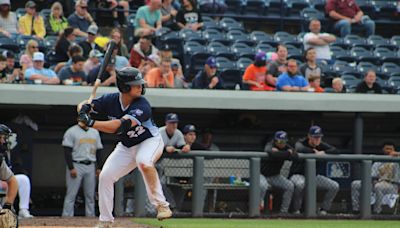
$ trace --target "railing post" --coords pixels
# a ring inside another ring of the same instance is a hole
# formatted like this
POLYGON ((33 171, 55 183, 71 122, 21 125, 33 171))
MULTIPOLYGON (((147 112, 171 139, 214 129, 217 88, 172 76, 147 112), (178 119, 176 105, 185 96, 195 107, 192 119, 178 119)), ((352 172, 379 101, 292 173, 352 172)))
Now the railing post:
POLYGON ((260 202, 260 160, 262 159, 253 157, 254 158, 250 158, 250 179, 249 200, 249 217, 256 217, 260 216, 259 206, 260 202))
POLYGON ((308 218, 315 217, 316 215, 316 160, 314 159, 306 159, 305 162, 305 212, 305 216, 308 218))
POLYGON ((133 174, 134 176, 135 183, 135 187, 134 198, 135 196, 134 211, 135 217, 145 217, 146 215, 145 207, 145 203, 147 196, 144 181, 139 169, 135 169, 133 174))
POLYGON ((204 192, 204 188, 203 184, 204 180, 203 176, 204 170, 204 157, 195 156, 194 160, 193 173, 193 190, 192 211, 192 217, 201 217, 203 216, 204 198, 203 196, 204 192))
POLYGON ((372 181, 371 177, 371 173, 372 161, 368 160, 363 160, 361 164, 361 195, 360 200, 359 202, 361 203, 360 207, 361 217, 363 219, 370 219, 371 215, 371 205, 370 207, 371 192, 372 186, 371 181, 372 181))
POLYGON ((123 205, 124 193, 123 178, 122 178, 114 184, 114 212, 116 216, 122 216, 123 214, 123 205))

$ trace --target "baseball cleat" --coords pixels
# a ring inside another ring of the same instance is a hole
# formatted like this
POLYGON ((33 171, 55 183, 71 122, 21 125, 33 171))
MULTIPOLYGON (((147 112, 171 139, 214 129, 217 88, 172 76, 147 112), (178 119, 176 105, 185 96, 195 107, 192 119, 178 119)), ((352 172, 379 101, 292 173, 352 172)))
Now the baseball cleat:
POLYGON ((172 217, 172 212, 168 206, 159 206, 158 208, 157 206, 157 211, 158 211, 157 215, 157 219, 161 221, 165 219, 167 219, 171 217, 172 217))
POLYGON ((32 218, 35 217, 31 215, 28 209, 20 209, 18 217, 21 219, 28 218, 32 218))

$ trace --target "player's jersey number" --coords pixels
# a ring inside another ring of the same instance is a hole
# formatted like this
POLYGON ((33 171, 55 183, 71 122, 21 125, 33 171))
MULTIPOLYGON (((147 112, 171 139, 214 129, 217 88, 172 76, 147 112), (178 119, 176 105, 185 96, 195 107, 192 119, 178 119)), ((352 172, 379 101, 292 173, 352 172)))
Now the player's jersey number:
POLYGON ((129 138, 135 138, 139 136, 145 132, 145 129, 143 128, 144 127, 139 125, 137 126, 132 130, 128 131, 127 134, 129 138))

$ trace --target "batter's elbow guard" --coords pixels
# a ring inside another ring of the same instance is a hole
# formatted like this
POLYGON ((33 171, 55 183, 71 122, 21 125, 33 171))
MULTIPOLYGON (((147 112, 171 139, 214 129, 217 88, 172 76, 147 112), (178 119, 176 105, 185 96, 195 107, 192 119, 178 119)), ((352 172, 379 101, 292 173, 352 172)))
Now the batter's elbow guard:
POLYGON ((119 128, 118 128, 116 133, 118 134, 122 134, 130 130, 131 126, 132 123, 130 119, 121 118, 120 120, 120 124, 119 128))

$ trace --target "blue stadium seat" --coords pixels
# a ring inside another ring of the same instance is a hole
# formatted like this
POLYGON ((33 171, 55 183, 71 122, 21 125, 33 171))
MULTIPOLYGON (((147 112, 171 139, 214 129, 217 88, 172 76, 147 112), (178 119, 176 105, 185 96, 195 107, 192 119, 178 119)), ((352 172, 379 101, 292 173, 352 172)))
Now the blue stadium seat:
POLYGON ((44 46, 45 46, 47 50, 54 50, 56 42, 57 42, 58 36, 49 36, 48 34, 44 40, 44 46))
POLYGON ((330 46, 331 56, 333 59, 340 60, 348 62, 354 62, 355 60, 355 58, 351 56, 349 51, 339 46, 330 46))
POLYGON ((367 49, 369 49, 372 47, 367 43, 366 39, 361 37, 357 35, 356 35, 351 34, 344 37, 343 42, 351 48, 352 47, 363 47, 367 49))
POLYGON ((376 79, 376 81, 375 82, 379 84, 382 88, 386 88, 387 86, 387 81, 383 79, 382 78, 377 76, 376 79))
POLYGON ((207 29, 202 32, 202 37, 206 39, 208 41, 206 42, 211 42, 215 41, 225 43, 223 44, 227 45, 231 42, 230 41, 226 39, 225 34, 219 31, 220 30, 212 29, 207 29))
MULTIPOLYGON (((221 77, 223 81, 223 85, 225 89, 227 89, 232 90, 236 88, 236 85, 239 85, 240 89, 242 86, 242 72, 238 69, 225 69, 220 71, 220 77, 221 77)), ((218 61, 217 64, 218 66, 218 61)))
POLYGON ((286 14, 287 16, 296 18, 300 18, 301 15, 303 10, 304 9, 310 6, 310 3, 304 0, 285 0, 286 14))
POLYGON ((400 87, 400 76, 394 76, 390 77, 387 81, 387 86, 391 88, 394 93, 399 91, 400 87))
POLYGON ((207 46, 207 50, 211 55, 216 56, 220 56, 225 57, 229 59, 234 60, 235 58, 235 54, 231 52, 230 48, 219 42, 210 42, 207 46))
POLYGON ((397 50, 397 46, 390 44, 390 40, 386 39, 379 35, 372 35, 367 38, 367 44, 371 45, 375 47, 385 47, 391 50, 397 50))
POLYGON ((400 73, 400 66, 394 63, 390 62, 386 62, 385 64, 384 62, 380 68, 380 72, 386 74, 388 76, 392 76, 397 74, 400 73))
POLYGON ((227 32, 233 30, 240 30, 244 31, 244 27, 242 23, 235 20, 235 19, 227 17, 223 17, 219 22, 220 27, 221 26, 223 30, 227 32))
POLYGON ((357 86, 361 81, 362 80, 355 77, 352 75, 347 75, 345 74, 341 76, 341 78, 343 81, 343 85, 344 85, 346 89, 351 90, 351 89, 355 89, 357 86))
POLYGON ((250 39, 248 34, 240 30, 232 30, 227 33, 226 32, 226 37, 231 43, 240 42, 240 43, 244 43, 250 46, 254 46, 255 42, 251 40, 250 39))
POLYGON ((263 51, 267 53, 268 52, 275 52, 276 48, 270 45, 270 44, 265 43, 262 43, 258 44, 255 48, 255 53, 261 51, 263 51))
POLYGON ((212 18, 207 16, 203 16, 202 18, 203 22, 203 26, 202 30, 213 29, 217 29, 215 30, 221 31, 223 30, 221 26, 212 18))
POLYGON ((127 20, 128 24, 127 22, 128 27, 134 28, 134 23, 136 14, 135 13, 131 13, 127 18, 127 20))
POLYGON ((377 65, 379 58, 374 56, 373 52, 370 51, 362 47, 353 47, 350 51, 351 56, 355 58, 358 62, 363 61, 367 61, 372 62, 377 65))
POLYGON ((268 7, 267 7, 270 1, 271 0, 244 0, 244 5, 243 14, 249 15, 256 18, 256 17, 260 15, 264 15, 267 10, 268 7))
POLYGON ((184 45, 184 53, 187 54, 192 54, 196 52, 206 52, 207 49, 206 46, 205 46, 198 42, 194 41, 186 41, 184 45))
POLYGON ((190 29, 181 29, 179 32, 179 37, 180 37, 185 41, 196 41, 202 44, 206 44, 207 41, 202 36, 200 32, 196 32, 190 29))
POLYGON ((248 66, 253 63, 253 60, 249 58, 243 57, 244 58, 239 58, 236 63, 237 68, 242 71, 242 74, 248 66))
POLYGON ((297 40, 296 36, 293 35, 283 31, 279 31, 274 34, 274 40, 279 43, 284 43, 285 45, 289 45, 288 44, 296 46, 298 48, 302 48, 302 43, 298 41, 297 40))
POLYGON ((252 31, 250 34, 250 40, 251 40, 257 43, 264 42, 271 42, 276 43, 271 35, 268 34, 262 31, 252 31))
POLYGON ((173 51, 173 56, 179 59, 183 59, 183 39, 180 37, 178 32, 173 31, 168 33, 167 33, 162 36, 159 38, 157 46, 160 47, 164 47, 168 48, 173 51))
POLYGON ((349 62, 343 61, 335 61, 335 62, 332 67, 332 69, 337 75, 341 75, 344 72, 352 72, 356 71, 356 67, 352 64, 347 63, 349 62))
POLYGON ((244 8, 245 4, 244 0, 225 0, 225 2, 227 6, 227 12, 226 10, 225 14, 230 14, 239 15, 243 13, 244 8))
POLYGON ((244 57, 253 58, 255 53, 255 52, 254 48, 251 47, 244 43, 240 43, 236 42, 231 46, 231 50, 235 55, 237 60, 238 59, 242 57, 244 57))
POLYGON ((216 60, 217 70, 222 71, 232 69, 237 69, 236 66, 235 62, 234 62, 227 58, 223 57, 216 57, 216 60))
POLYGON ((15 12, 17 17, 17 19, 18 19, 25 14, 26 14, 26 12, 25 8, 17 8, 15 12))
POLYGON ((286 45, 288 52, 288 59, 294 59, 298 60, 302 62, 304 61, 302 50, 303 49, 300 49, 293 45, 289 44, 287 45, 286 45))
POLYGON ((381 63, 386 62, 392 62, 400 64, 400 57, 398 57, 396 52, 384 47, 379 47, 374 50, 374 55, 379 58, 381 63))
POLYGON ((372 6, 375 7, 375 11, 376 18, 381 19, 381 20, 384 19, 392 20, 395 15, 397 12, 397 1, 379 0, 372 0, 371 3, 372 6))
POLYGON ((304 43, 304 37, 306 33, 307 32, 301 32, 296 36, 296 40, 299 42, 304 43))
POLYGON ((46 49, 43 43, 43 41, 32 36, 19 35, 17 39, 17 45, 21 48, 19 49, 24 50, 28 41, 33 39, 34 40, 39 44, 39 50, 43 52, 47 52, 44 50, 46 49))
POLYGON ((184 74, 186 78, 190 81, 195 74, 199 71, 203 69, 207 58, 211 56, 209 53, 205 52, 196 52, 192 54, 191 54, 188 62, 185 62, 185 70, 184 74))
POLYGON ((302 27, 302 31, 308 31, 308 28, 310 20, 313 19, 323 20, 325 17, 324 13, 312 7, 308 7, 301 10, 300 14, 302 22, 301 23, 302 27))
POLYGON ((12 52, 17 53, 20 51, 20 46, 17 45, 13 39, 6 37, 0 37, 0 48, 12 51, 12 52))
POLYGON ((377 72, 379 68, 374 64, 370 62, 361 62, 359 63, 358 63, 357 67, 357 71, 363 74, 365 74, 367 71, 372 70, 376 72, 377 72))
POLYGON ((326 11, 325 10, 326 0, 312 0, 314 1, 310 1, 311 6, 316 9, 322 12, 326 11))

